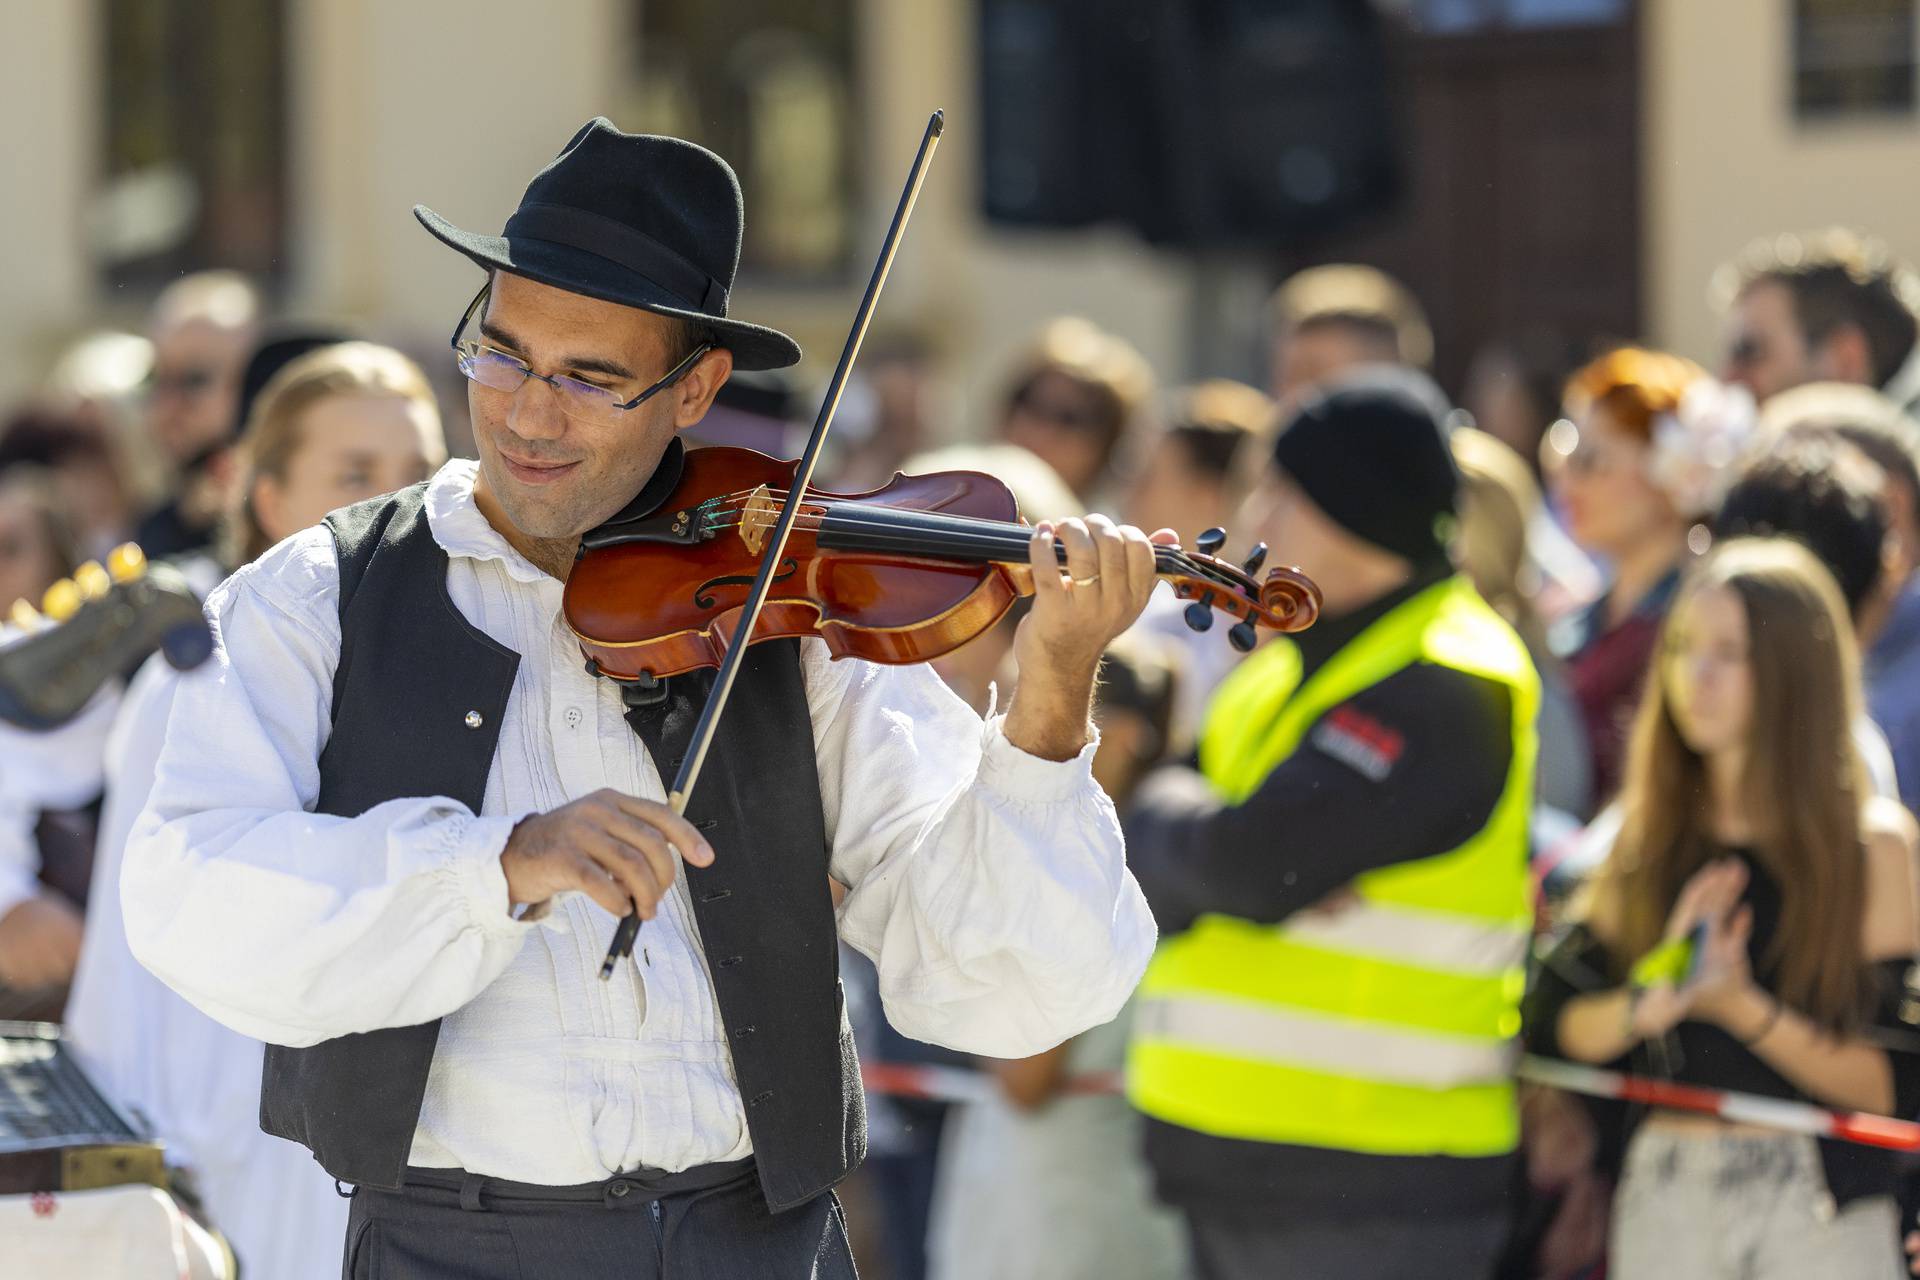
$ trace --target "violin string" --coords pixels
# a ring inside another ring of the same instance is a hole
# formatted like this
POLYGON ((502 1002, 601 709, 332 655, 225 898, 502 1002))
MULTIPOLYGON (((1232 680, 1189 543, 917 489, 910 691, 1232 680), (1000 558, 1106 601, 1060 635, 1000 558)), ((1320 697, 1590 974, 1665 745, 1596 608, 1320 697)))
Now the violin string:
MULTIPOLYGON (((935 516, 943 521, 983 526, 999 530, 1028 530, 1028 526, 995 519, 941 511, 922 511, 912 508, 896 508, 876 503, 848 503, 833 500, 822 494, 822 514, 834 514, 850 507, 861 512, 904 511, 911 514, 935 516)), ((703 509, 720 510, 742 510, 755 491, 739 491, 733 494, 723 495, 702 504, 703 509)), ((773 502, 784 502, 786 491, 769 488, 765 496, 773 502)), ((1030 532, 1023 532, 1022 537, 1030 537, 1030 532)))
MULTIPOLYGON (((1007 551, 1023 551, 1032 537, 1027 526, 969 516, 937 512, 919 512, 876 505, 857 504, 858 523, 884 527, 888 522, 882 513, 905 512, 908 517, 935 517, 941 525, 966 526, 953 530, 971 535, 986 533, 1004 536, 1007 551)), ((1194 561, 1181 549, 1156 547, 1156 562, 1188 575, 1202 577, 1237 591, 1243 584, 1216 570, 1214 566, 1194 561)), ((834 514, 846 515, 840 504, 828 503, 826 511, 818 514, 809 513, 799 517, 796 526, 818 532, 822 527, 821 521, 834 514)), ((745 524, 748 518, 743 514, 732 520, 715 512, 702 519, 705 528, 716 531, 745 524)), ((707 505, 724 505, 722 510, 733 510, 730 499, 736 495, 727 495, 707 505)))
MULTIPOLYGON (((836 514, 850 508, 861 512, 900 511, 937 517, 943 521, 961 523, 996 529, 1027 529, 1026 525, 957 513, 888 507, 884 504, 848 503, 825 500, 819 504, 822 508, 821 515, 836 514)), ((742 511, 753 496, 753 492, 739 492, 711 499, 700 505, 703 513, 719 511, 742 511)), ((772 502, 784 502, 785 491, 768 489, 765 496, 772 502)))
MULTIPOLYGON (((888 511, 906 511, 914 515, 936 516, 943 523, 971 525, 1017 537, 1022 547, 1031 539, 1029 526, 957 513, 937 512, 920 512, 905 508, 889 508, 882 504, 863 504, 849 504, 864 515, 888 511)), ((1179 567, 1193 576, 1201 576, 1237 589, 1241 584, 1205 565, 1188 558, 1183 549, 1163 549, 1156 550, 1157 558, 1169 550, 1179 557, 1179 567)), ((738 491, 702 504, 717 510, 744 511, 744 505, 757 491, 738 491)), ((842 503, 829 500, 821 504, 824 509, 815 519, 842 513, 842 503)), ((707 527, 715 529, 729 528, 745 521, 728 521, 708 518, 707 527)), ((786 491, 768 488, 765 496, 774 501, 784 501, 786 491)))
MULTIPOLYGON (((857 523, 885 528, 888 522, 884 514, 900 513, 904 527, 920 533, 932 517, 941 526, 957 526, 952 530, 942 528, 944 549, 959 550, 950 540, 954 533, 999 535, 1007 539, 1003 546, 988 551, 1005 550, 1013 560, 1021 559, 1032 535, 1027 525, 955 513, 931 512, 836 500, 822 492, 821 512, 798 515, 795 526, 818 533, 824 527, 821 522, 834 515, 852 516, 857 523)), ((738 526, 747 522, 746 507, 757 494, 771 501, 784 502, 788 490, 769 487, 763 489, 739 490, 707 500, 700 505, 702 527, 713 532, 738 526)), ((1191 559, 1183 549, 1156 547, 1156 572, 1202 578, 1237 594, 1254 585, 1241 581, 1214 565, 1191 559)), ((909 553, 927 549, 918 547, 898 547, 895 553, 909 553)), ((965 548, 979 554, 979 546, 965 548)), ((937 548, 927 554, 937 557, 937 548)))
MULTIPOLYGON (((997 544, 1012 549, 1024 550, 1032 539, 1031 531, 1024 526, 1008 525, 990 521, 972 521, 976 528, 957 528, 951 531, 922 529, 911 526, 893 526, 883 521, 866 522, 859 522, 874 530, 938 534, 972 538, 988 537, 996 540, 997 544)), ((742 515, 731 518, 709 519, 704 526, 715 531, 739 527, 752 522, 750 517, 742 515)), ((795 527, 817 532, 827 528, 825 522, 829 516, 806 514, 797 518, 795 527)), ((1174 548, 1156 547, 1157 554, 1180 556, 1184 561, 1184 554, 1174 548)))
MULTIPOLYGON (((942 535, 938 547, 916 542, 896 542, 885 549, 896 554, 921 553, 937 559, 941 551, 970 551, 1017 562, 1025 559, 1031 535, 1027 527, 972 517, 944 517, 951 520, 976 525, 981 528, 942 535), (992 540, 986 544, 976 540, 984 534, 992 540)), ((1155 546, 1156 572, 1201 578, 1237 594, 1246 587, 1208 563, 1194 561, 1180 548, 1155 546)), ((714 517, 703 520, 703 527, 713 533, 749 524, 749 517, 742 512, 730 518, 714 517)), ((796 518, 794 529, 818 533, 824 530, 826 515, 804 514, 796 518)), ((910 536, 925 531, 908 528, 890 528, 884 520, 867 522, 871 527, 861 532, 893 532, 910 536)), ((862 507, 865 514, 882 508, 862 507)))

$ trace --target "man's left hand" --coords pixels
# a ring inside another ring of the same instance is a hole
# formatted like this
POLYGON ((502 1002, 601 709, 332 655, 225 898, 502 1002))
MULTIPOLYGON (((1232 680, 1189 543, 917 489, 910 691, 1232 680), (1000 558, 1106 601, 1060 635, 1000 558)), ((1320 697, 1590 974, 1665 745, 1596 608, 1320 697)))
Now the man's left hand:
POLYGON ((0 983, 19 991, 33 991, 69 983, 75 974, 82 941, 83 923, 79 912, 55 896, 45 893, 22 900, 0 918, 0 983))
POLYGON ((1120 526, 1101 515, 1038 524, 1028 551, 1035 585, 1035 606, 1020 625, 1013 648, 1020 676, 1004 729, 1010 742, 1032 754, 1054 760, 1070 759, 1091 739, 1088 714, 1098 661, 1108 644, 1139 617, 1156 583, 1153 544, 1178 541, 1172 530, 1158 530, 1152 539, 1133 526, 1120 526), (1066 548, 1066 564, 1061 568, 1055 542, 1066 548))

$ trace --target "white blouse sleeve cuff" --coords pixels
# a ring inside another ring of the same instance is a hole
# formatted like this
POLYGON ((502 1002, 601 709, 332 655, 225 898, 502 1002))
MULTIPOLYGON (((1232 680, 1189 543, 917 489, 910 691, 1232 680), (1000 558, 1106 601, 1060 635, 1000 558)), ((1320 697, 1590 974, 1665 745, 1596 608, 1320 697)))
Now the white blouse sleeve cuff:
POLYGON ((977 778, 982 786, 1010 800, 1030 804, 1051 804, 1078 800, 1095 788, 1091 765, 1099 741, 1098 730, 1076 756, 1064 761, 1052 761, 1032 754, 1014 745, 1004 734, 1004 714, 994 714, 982 722, 981 757, 977 778))
POLYGON ((513 937, 524 933, 545 913, 546 903, 515 917, 500 856, 518 820, 510 817, 473 817, 455 841, 455 849, 445 869, 455 882, 460 900, 465 904, 469 923, 487 937, 513 937))

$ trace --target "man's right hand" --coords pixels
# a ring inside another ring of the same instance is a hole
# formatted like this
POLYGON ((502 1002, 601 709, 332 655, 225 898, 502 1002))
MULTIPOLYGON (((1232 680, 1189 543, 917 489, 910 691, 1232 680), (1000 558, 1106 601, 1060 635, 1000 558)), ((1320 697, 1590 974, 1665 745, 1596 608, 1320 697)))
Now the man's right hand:
POLYGON ((512 905, 539 906, 561 892, 581 890, 617 917, 635 908, 642 919, 652 919, 676 875, 675 851, 695 866, 711 866, 715 853, 690 822, 662 803, 639 799, 605 788, 548 812, 523 819, 514 829, 501 856, 512 905))

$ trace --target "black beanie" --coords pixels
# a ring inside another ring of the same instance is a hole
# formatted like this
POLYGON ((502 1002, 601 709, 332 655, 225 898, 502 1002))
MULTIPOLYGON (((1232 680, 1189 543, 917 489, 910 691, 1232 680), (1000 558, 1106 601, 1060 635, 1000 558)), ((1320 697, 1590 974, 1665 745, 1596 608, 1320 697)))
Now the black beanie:
POLYGON ((1328 384, 1299 408, 1277 437, 1273 461, 1333 521, 1358 538, 1425 568, 1445 561, 1455 515, 1458 475, 1447 438, 1445 397, 1425 375, 1399 366, 1377 365, 1361 369, 1328 384))

